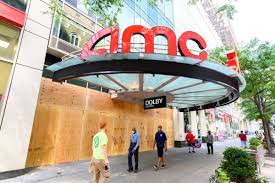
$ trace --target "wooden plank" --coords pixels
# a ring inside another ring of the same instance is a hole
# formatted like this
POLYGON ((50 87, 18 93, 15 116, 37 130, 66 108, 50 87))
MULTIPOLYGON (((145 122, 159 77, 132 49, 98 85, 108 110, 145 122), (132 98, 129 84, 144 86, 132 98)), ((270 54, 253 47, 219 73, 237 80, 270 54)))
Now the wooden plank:
POLYGON ((82 130, 80 145, 80 152, 79 159, 82 160, 87 159, 91 159, 92 155, 92 140, 94 136, 99 130, 99 115, 97 112, 89 111, 85 111, 84 114, 84 118, 82 130))
POLYGON ((26 166, 29 167, 44 165, 52 164, 54 163, 55 155, 55 137, 56 137, 58 121, 59 117, 58 113, 58 109, 54 107, 50 107, 43 105, 39 105, 37 108, 31 138, 26 166))
POLYGON ((58 127, 58 131, 56 139, 56 148, 55 159, 55 163, 64 163, 74 161, 79 159, 80 142, 81 132, 81 128, 83 121, 83 111, 79 110, 76 110, 68 108, 63 108, 65 109, 60 110, 60 119, 58 127))
POLYGON ((92 138, 99 130, 99 122, 104 120, 107 124, 107 134, 109 139, 108 150, 110 155, 119 155, 128 153, 131 131, 134 126, 140 134, 140 151, 146 151, 151 150, 154 142, 154 138, 158 125, 161 124, 168 137, 168 143, 169 147, 173 147, 174 142, 173 127, 173 114, 171 109, 162 109, 144 110, 142 105, 132 104, 120 101, 112 100, 109 94, 96 91, 68 84, 63 84, 55 83, 48 79, 43 79, 41 85, 38 103, 30 143, 26 166, 29 167, 52 164, 68 162, 79 160, 91 159, 92 155, 92 138))

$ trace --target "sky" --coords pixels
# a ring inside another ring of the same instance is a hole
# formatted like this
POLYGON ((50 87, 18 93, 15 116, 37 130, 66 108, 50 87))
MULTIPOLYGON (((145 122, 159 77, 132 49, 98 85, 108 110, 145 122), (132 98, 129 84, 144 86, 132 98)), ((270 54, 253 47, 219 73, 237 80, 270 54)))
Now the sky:
POLYGON ((255 36, 262 41, 267 41, 275 44, 275 0, 239 0, 235 3, 238 12, 235 16, 232 24, 237 38, 237 42, 248 41, 255 36))

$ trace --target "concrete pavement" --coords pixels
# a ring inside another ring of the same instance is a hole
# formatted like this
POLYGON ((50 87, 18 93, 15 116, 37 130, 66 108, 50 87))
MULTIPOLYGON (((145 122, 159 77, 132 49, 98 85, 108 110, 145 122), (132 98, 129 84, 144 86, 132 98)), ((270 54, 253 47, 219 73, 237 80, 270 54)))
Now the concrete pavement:
MULTIPOLYGON (((219 165, 225 147, 239 145, 238 140, 227 140, 223 142, 216 142, 214 147, 215 155, 208 155, 206 147, 196 149, 196 153, 189 154, 187 148, 176 149, 170 149, 166 157, 168 161, 168 166, 164 169, 157 171, 153 170, 154 161, 156 156, 156 152, 150 152, 140 153, 140 171, 136 174, 126 172, 127 166, 127 156, 119 156, 110 158, 112 175, 111 176, 110 183, 150 183, 154 182, 163 183, 189 182, 196 183, 207 183, 210 176, 219 165)), ((92 176, 88 172, 89 161, 80 161, 78 162, 65 164, 45 167, 40 167, 33 170, 22 176, 10 179, 0 181, 0 183, 34 183, 38 182, 43 183, 91 183, 92 176)))

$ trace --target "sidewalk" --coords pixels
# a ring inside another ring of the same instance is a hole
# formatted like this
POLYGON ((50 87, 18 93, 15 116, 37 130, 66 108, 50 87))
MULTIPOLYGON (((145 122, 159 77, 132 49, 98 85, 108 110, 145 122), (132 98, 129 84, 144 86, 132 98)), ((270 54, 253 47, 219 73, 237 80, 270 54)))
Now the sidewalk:
MULTIPOLYGON (((140 153, 140 171, 136 174, 126 172, 127 168, 127 156, 121 156, 111 157, 110 160, 112 174, 109 183, 150 183, 154 182, 159 183, 179 183, 183 182, 198 183, 207 183, 210 175, 214 173, 215 169, 219 167, 220 162, 222 158, 222 153, 226 147, 233 146, 239 146, 239 139, 234 139, 232 140, 227 140, 223 142, 215 142, 214 147, 215 155, 208 155, 206 147, 196 149, 196 153, 189 154, 187 148, 174 149, 170 149, 166 157, 168 161, 168 166, 164 169, 157 172, 153 170, 154 161, 156 157, 156 152, 154 151, 140 153)), ((76 162, 59 165, 36 168, 24 175, 12 179, 0 180, 0 183, 79 183, 91 183, 92 177, 88 171, 89 161, 80 161, 76 162)), ((262 171, 262 176, 268 177, 270 183, 275 183, 275 157, 271 158, 266 158, 265 164, 262 171)))
POLYGON ((261 173, 263 177, 264 176, 267 177, 270 183, 275 183, 275 148, 273 145, 273 153, 272 151, 273 156, 271 157, 266 157, 265 159, 265 163, 264 165, 261 173))
MULTIPOLYGON (((207 183, 210 176, 219 165, 220 161, 222 158, 222 152, 226 146, 230 146, 235 144, 235 140, 226 140, 228 141, 215 143, 215 155, 208 155, 205 147, 198 149, 196 153, 188 154, 187 148, 177 149, 171 149, 166 156, 168 160, 168 165, 166 168, 159 171, 153 171, 154 160, 156 156, 156 152, 150 152, 140 153, 140 172, 137 174, 126 172, 127 166, 127 156, 119 156, 110 158, 112 175, 111 176, 110 183, 153 183, 151 182, 166 183, 188 182, 197 183, 207 183)), ((89 161, 80 161, 80 162, 44 167, 40 167, 33 170, 22 176, 10 179, 0 181, 0 183, 34 183, 38 182, 43 183, 90 183, 92 178, 88 171, 89 161)))

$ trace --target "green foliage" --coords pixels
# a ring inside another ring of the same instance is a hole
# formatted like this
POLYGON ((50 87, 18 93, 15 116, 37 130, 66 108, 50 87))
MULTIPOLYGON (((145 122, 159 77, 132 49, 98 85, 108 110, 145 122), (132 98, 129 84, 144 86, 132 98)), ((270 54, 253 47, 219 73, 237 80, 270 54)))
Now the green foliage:
POLYGON ((274 101, 275 95, 275 80, 274 76, 275 70, 275 46, 267 42, 261 42, 256 39, 254 39, 240 49, 238 53, 239 58, 242 72, 246 80, 247 84, 246 88, 241 94, 242 100, 243 98, 242 107, 246 115, 247 119, 251 120, 254 119, 256 120, 260 118, 262 119, 264 117, 266 121, 269 121, 272 115, 275 111, 275 105, 274 101), (260 115, 260 108, 263 113, 262 117, 260 115))
POLYGON ((255 137, 251 138, 249 141, 250 147, 251 149, 255 149, 262 144, 261 140, 259 138, 255 137))
POLYGON ((121 13, 123 6, 123 0, 82 0, 84 5, 85 5, 86 9, 94 13, 101 18, 101 23, 104 25, 109 25, 107 26, 118 24, 118 20, 117 17, 119 13, 121 13))
POLYGON ((268 177, 263 176, 265 177, 261 177, 260 179, 260 183, 268 183, 269 182, 267 178, 268 177))
MULTIPOLYGON (((92 12, 99 17, 100 17, 100 23, 103 25, 114 25, 118 24, 118 20, 117 17, 121 12, 123 8, 123 0, 80 0, 81 3, 85 6, 88 11, 92 12)), ((228 18, 233 19, 234 14, 237 12, 234 5, 230 3, 230 1, 231 0, 227 0, 229 3, 225 4, 218 8, 217 13, 219 13, 222 15, 226 15, 228 18)), ((62 6, 62 2, 58 0, 50 0, 50 12, 45 12, 53 14, 56 13, 60 15, 64 15, 64 11, 62 6)), ((194 5, 198 3, 200 3, 204 1, 212 2, 212 0, 189 0, 188 4, 190 5, 194 5)), ((158 0, 148 0, 148 4, 151 6, 156 7, 158 2, 158 0)), ((172 1, 170 0, 164 0, 167 1, 172 1)))
POLYGON ((226 173, 223 169, 219 169, 217 172, 217 176, 219 181, 222 182, 228 182, 230 179, 226 173))
POLYGON ((209 54, 208 58, 212 60, 210 61, 213 61, 220 64, 226 64, 227 59, 226 56, 226 51, 230 49, 223 47, 218 47, 214 49, 209 52, 209 54))
MULTIPOLYGON (((85 7, 89 12, 93 12, 96 16, 100 17, 99 20, 101 24, 105 26, 116 25, 118 24, 118 20, 117 18, 118 16, 121 12, 123 8, 123 0, 79 0, 85 7)), ((58 0, 50 0, 50 13, 53 14, 56 13, 60 15, 64 15, 64 11, 62 6, 62 2, 58 0)), ((156 7, 157 5, 157 1, 159 0, 148 0, 148 4, 151 6, 156 7)), ((164 0, 167 1, 172 1, 170 0, 164 0)), ((49 13, 49 12, 47 12, 45 13, 49 13)))
POLYGON ((231 181, 234 181, 238 183, 242 183, 246 181, 247 179, 252 178, 256 178, 256 170, 255 163, 247 152, 242 149, 233 147, 229 147, 231 148, 227 148, 224 152, 224 157, 221 163, 221 167, 226 173, 230 178, 231 181))
MULTIPOLYGON (((270 122, 271 117, 275 112, 275 58, 275 46, 267 42, 261 42, 257 39, 253 39, 246 44, 240 46, 237 52, 240 64, 241 69, 241 73, 244 77, 246 81, 246 86, 245 90, 241 94, 241 106, 247 120, 261 120, 265 124, 270 122)), ((210 51, 209 56, 210 60, 216 60, 220 63, 224 64, 226 61, 226 52, 229 48, 220 47, 210 51)), ((266 134, 269 133, 264 129, 266 134)), ((267 144, 270 148, 269 142, 267 144)), ((269 147, 269 154, 271 151, 269 147)))
POLYGON ((234 5, 232 4, 225 4, 218 8, 217 13, 219 13, 226 16, 227 18, 232 19, 233 19, 234 15, 238 12, 237 11, 234 5))

